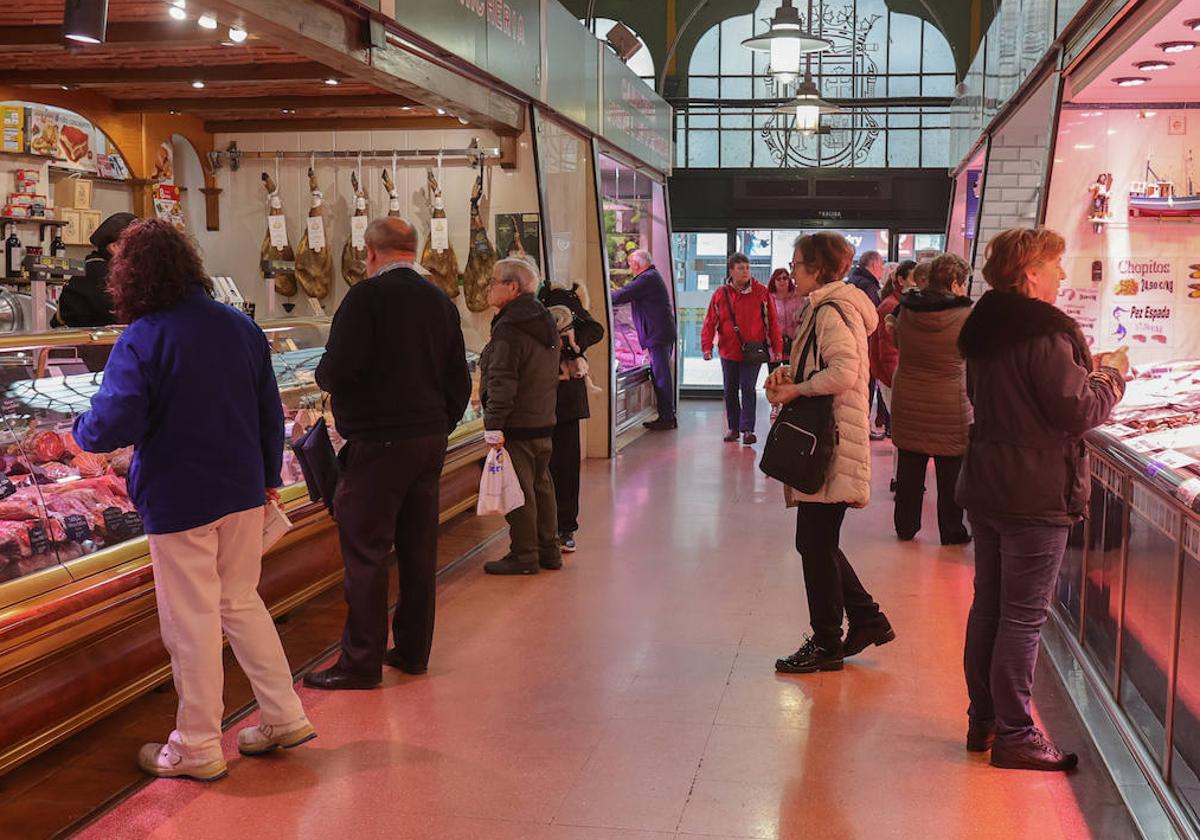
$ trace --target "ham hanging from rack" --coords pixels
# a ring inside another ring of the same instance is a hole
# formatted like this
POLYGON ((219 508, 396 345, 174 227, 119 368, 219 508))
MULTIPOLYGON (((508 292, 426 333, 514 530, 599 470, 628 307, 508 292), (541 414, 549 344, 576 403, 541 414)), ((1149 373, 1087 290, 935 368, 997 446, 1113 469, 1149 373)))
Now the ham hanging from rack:
POLYGON ((426 240, 421 257, 420 263, 430 274, 435 283, 452 299, 459 295, 459 269, 457 257, 448 240, 448 232, 441 233, 445 237, 444 248, 440 250, 434 248, 435 229, 439 226, 437 221, 446 219, 441 187, 432 169, 427 169, 428 188, 432 207, 430 234, 426 240))
POLYGON ((401 217, 399 195, 397 194, 393 179, 387 169, 382 170, 382 180, 389 197, 389 206, 387 215, 390 217, 401 217))
MULTIPOLYGON (((272 246, 270 227, 269 226, 260 251, 261 263, 264 267, 271 261, 294 263, 295 259, 294 252, 289 243, 282 247, 272 246)), ((269 216, 284 218, 284 212, 277 185, 268 173, 264 172, 261 177, 269 197, 269 216)), ((290 271, 278 271, 273 274, 273 284, 276 293, 288 297, 294 296, 297 291, 297 283, 294 273, 290 271)), ((286 227, 283 235, 286 242, 286 227)))
POLYGON ((308 215, 309 220, 299 246, 296 259, 296 278, 301 288, 307 296, 323 301, 331 291, 333 275, 333 265, 332 252, 325 237, 323 205, 323 196, 318 187, 314 169, 310 168, 308 172, 312 205, 308 215), (313 219, 320 220, 320 225, 313 225, 313 219))
MULTIPOLYGON (((343 249, 341 265, 342 276, 348 286, 352 286, 364 279, 367 273, 366 261, 367 255, 364 241, 360 238, 361 247, 356 246, 355 241, 362 234, 355 234, 355 219, 366 219, 368 215, 365 186, 360 185, 356 172, 351 172, 350 177, 355 194, 355 206, 352 218, 352 232, 343 249)), ((365 233, 365 225, 362 232, 365 233)))
POLYGON ((480 161, 480 172, 476 179, 471 198, 470 225, 470 249, 463 277, 463 286, 468 309, 473 312, 481 312, 488 309, 487 294, 487 285, 497 258, 495 250, 487 235, 486 227, 480 211, 480 203, 483 196, 484 162, 481 156, 480 161))

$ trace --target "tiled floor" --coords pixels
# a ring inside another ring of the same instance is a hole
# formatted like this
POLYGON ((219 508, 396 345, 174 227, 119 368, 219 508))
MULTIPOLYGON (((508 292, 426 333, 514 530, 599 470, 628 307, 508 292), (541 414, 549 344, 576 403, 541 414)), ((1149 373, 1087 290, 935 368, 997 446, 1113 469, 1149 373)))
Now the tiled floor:
MULTIPOLYGON (((720 442, 721 418, 716 404, 686 404, 680 432, 646 436, 612 462, 586 463, 580 550, 560 572, 513 580, 463 574, 443 590, 431 672, 421 679, 388 672, 383 690, 342 694, 302 693, 320 738, 296 751, 254 759, 238 758, 226 735, 231 775, 213 786, 167 780, 153 782, 82 833, 87 838, 358 838, 601 840, 667 838, 1065 838, 1133 836, 1113 789, 1084 751, 1084 770, 1071 776, 996 771, 962 749, 966 704, 960 671, 962 634, 970 592, 970 550, 940 548, 927 531, 915 544, 898 544, 890 534, 889 449, 877 448, 876 502, 848 517, 844 546, 898 630, 898 642, 862 655, 841 673, 802 677, 776 677, 772 661, 797 647, 807 624, 800 565, 793 548, 793 521, 777 488, 756 470, 756 450, 720 442)), ((1055 736, 1075 746, 1082 740, 1073 717, 1043 670, 1038 710, 1055 736)))

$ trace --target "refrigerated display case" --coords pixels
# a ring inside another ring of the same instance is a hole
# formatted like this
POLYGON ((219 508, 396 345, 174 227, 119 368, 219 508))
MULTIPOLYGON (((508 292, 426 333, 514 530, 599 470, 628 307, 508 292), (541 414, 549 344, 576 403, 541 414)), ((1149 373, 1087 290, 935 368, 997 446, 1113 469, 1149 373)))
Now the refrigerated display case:
MULTIPOLYGON (((0 773, 43 750, 169 677, 169 660, 159 638, 148 545, 125 485, 131 450, 100 455, 80 451, 69 432, 74 418, 88 407, 104 376, 82 361, 90 352, 108 349, 120 335, 116 328, 94 331, 53 331, 0 337, 0 651, 0 773)), ((322 503, 311 501, 289 447, 285 445, 282 499, 295 528, 265 555, 260 590, 272 613, 282 614, 341 581, 342 571, 335 526, 322 503)), ((324 414, 333 429, 327 401, 314 380, 329 330, 328 318, 272 321, 260 324, 268 337, 286 421, 287 440, 294 440, 324 414)), ((470 507, 476 496, 484 453, 476 357, 467 354, 473 384, 470 406, 452 434, 441 486, 442 522, 470 507)))

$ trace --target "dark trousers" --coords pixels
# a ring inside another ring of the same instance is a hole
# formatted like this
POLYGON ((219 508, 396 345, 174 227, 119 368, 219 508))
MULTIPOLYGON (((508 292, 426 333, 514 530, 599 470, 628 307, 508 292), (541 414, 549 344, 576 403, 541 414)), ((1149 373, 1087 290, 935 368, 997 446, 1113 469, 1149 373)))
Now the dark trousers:
POLYGON ((671 366, 671 359, 672 345, 654 345, 646 348, 650 358, 652 378, 655 390, 658 414, 658 419, 664 421, 675 421, 675 397, 674 382, 671 366))
POLYGON ((843 616, 848 618, 850 626, 859 626, 879 620, 882 616, 879 606, 865 589, 846 557, 839 547, 840 531, 848 505, 801 502, 797 508, 796 548, 801 555, 814 640, 823 647, 841 649, 843 616))
POLYGON ((348 613, 342 639, 339 665, 348 672, 373 677, 381 674, 387 642, 388 578, 389 555, 394 546, 399 572, 399 601, 391 624, 394 643, 406 665, 415 671, 427 666, 434 628, 439 494, 439 482, 447 445, 447 435, 434 435, 393 442, 350 441, 340 453, 342 469, 334 502, 345 572, 344 585, 348 613))
POLYGON ((965 537, 967 532, 963 521, 964 513, 955 500, 955 490, 962 463, 962 456, 934 456, 906 450, 898 450, 894 518, 896 534, 902 539, 910 540, 921 530, 923 497, 925 492, 925 479, 929 458, 933 458, 935 465, 937 496, 937 510, 940 539, 943 544, 960 541, 965 537))
POLYGON ((580 424, 577 420, 560 421, 555 427, 552 439, 552 451, 549 468, 553 480, 557 511, 557 527, 560 532, 575 532, 578 528, 581 456, 580 443, 580 424))
POLYGON ((730 431, 751 432, 755 430, 757 401, 756 383, 761 367, 761 363, 749 363, 741 361, 733 361, 721 358, 724 398, 726 409, 728 427, 730 431))
POLYGON ((975 591, 967 625, 964 666, 972 720, 995 721, 997 738, 1016 742, 1028 736, 1034 725, 1030 711, 1031 695, 1041 630, 1047 618, 1050 601, 1057 580, 1069 532, 1069 527, 1025 524, 972 514, 970 520, 975 539, 975 591))
POLYGON ((511 555, 521 561, 551 560, 560 556, 557 529, 557 509, 554 484, 550 469, 552 442, 550 437, 529 440, 506 440, 505 445, 525 498, 525 505, 506 514, 506 519, 510 527, 511 555))

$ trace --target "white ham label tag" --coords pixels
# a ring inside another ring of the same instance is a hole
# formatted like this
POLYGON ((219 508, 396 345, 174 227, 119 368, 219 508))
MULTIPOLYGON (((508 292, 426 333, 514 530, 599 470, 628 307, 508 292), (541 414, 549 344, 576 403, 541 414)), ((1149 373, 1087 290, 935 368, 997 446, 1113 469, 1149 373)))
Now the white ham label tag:
POLYGON ((365 234, 369 221, 369 217, 365 216, 351 216, 352 247, 359 249, 365 248, 365 234))
POLYGON ((448 219, 440 218, 432 218, 431 223, 430 246, 436 253, 441 253, 449 248, 448 229, 448 219))
POLYGON ((281 215, 276 215, 272 216, 268 216, 268 226, 271 248, 282 249, 288 247, 288 240, 286 226, 286 217, 281 215))
POLYGON ((314 251, 320 252, 326 247, 325 232, 323 217, 318 216, 314 217, 308 217, 307 222, 308 243, 310 248, 314 251))

